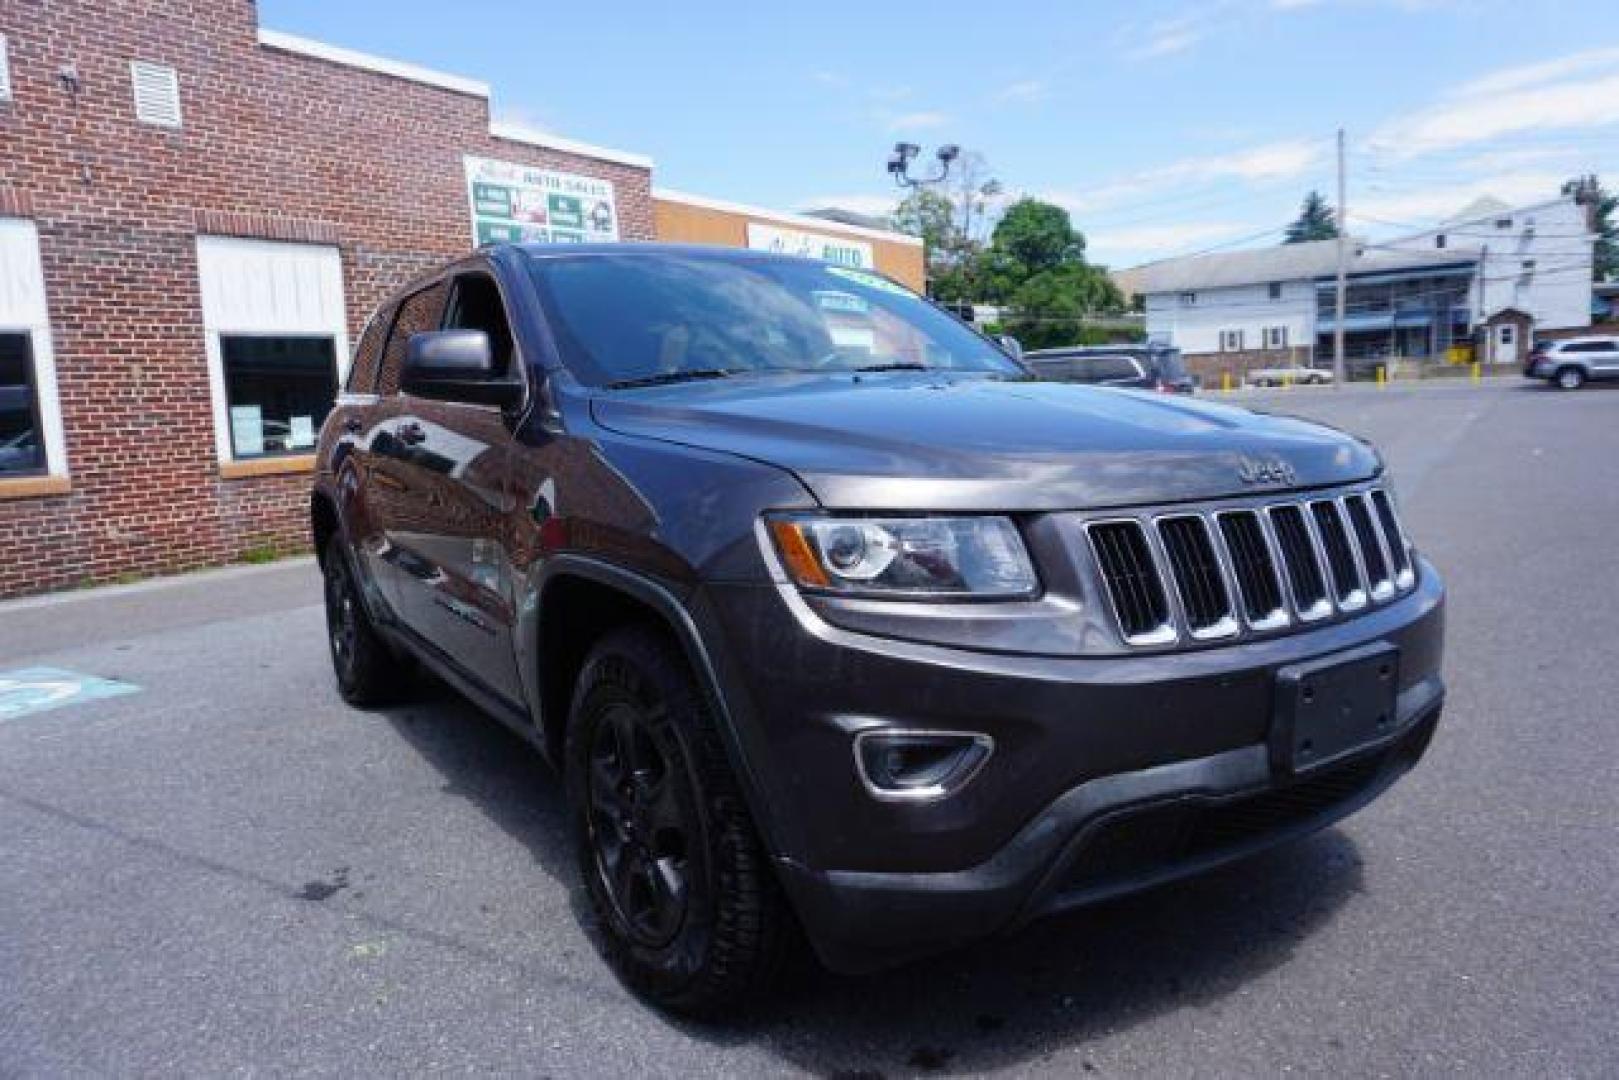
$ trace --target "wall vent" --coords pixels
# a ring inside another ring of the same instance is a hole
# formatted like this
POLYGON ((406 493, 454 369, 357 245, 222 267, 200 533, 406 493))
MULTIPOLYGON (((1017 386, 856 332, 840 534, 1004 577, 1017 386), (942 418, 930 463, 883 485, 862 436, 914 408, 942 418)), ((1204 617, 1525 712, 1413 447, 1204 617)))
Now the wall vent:
POLYGON ((131 70, 136 116, 140 122, 176 129, 181 126, 180 96, 177 72, 173 67, 141 61, 131 61, 131 70))

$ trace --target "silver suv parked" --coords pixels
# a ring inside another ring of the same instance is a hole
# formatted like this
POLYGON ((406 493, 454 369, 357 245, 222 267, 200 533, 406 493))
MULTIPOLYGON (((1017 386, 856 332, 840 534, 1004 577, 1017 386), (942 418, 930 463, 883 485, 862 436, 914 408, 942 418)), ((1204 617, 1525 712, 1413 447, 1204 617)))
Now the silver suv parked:
POLYGON ((1524 372, 1526 377, 1543 379, 1565 390, 1579 389, 1589 379, 1619 379, 1619 336, 1589 336, 1537 344, 1528 357, 1524 372))

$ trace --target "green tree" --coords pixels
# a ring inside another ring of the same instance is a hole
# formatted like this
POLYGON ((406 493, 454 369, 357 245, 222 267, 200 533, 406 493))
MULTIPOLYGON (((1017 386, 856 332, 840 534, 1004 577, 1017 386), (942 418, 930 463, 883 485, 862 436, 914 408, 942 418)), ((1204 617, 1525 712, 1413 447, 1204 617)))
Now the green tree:
POLYGON ((1336 214, 1319 191, 1312 190, 1304 198, 1298 218, 1286 228, 1284 243, 1291 244, 1331 239, 1340 235, 1336 214))
POLYGON ((958 157, 944 186, 914 188, 898 206, 892 218, 897 229, 923 239, 929 295, 945 301, 968 301, 982 298, 976 272, 984 246, 982 233, 985 221, 1003 186, 992 175, 983 154, 967 150, 958 157))
POLYGON ((1073 228, 1067 211, 1056 205, 1025 197, 1010 205, 996 224, 991 236, 991 246, 1016 261, 1027 277, 1062 266, 1083 262, 1085 243, 1083 235, 1073 228))
POLYGON ((1593 253, 1593 280, 1601 282, 1619 280, 1619 226, 1615 220, 1615 213, 1619 208, 1619 197, 1606 191, 1595 174, 1589 174, 1569 181, 1563 185, 1562 194, 1574 196, 1577 202, 1587 209, 1589 224, 1596 237, 1593 253))
POLYGON ((1092 329, 1085 326, 1086 317, 1122 310, 1124 303, 1122 295, 1103 269, 1080 262, 1074 262, 1043 270, 1027 278, 1012 294, 1005 322, 1007 330, 1027 348, 1043 348, 1084 343, 1092 336, 1092 329))

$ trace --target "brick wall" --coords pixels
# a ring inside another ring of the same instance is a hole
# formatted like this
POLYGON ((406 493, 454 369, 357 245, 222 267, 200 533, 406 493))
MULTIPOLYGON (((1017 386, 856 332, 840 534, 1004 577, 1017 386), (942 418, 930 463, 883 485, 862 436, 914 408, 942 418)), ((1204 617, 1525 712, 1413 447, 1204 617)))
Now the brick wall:
POLYGON ((1310 365, 1312 349, 1302 346, 1294 346, 1286 349, 1252 350, 1212 353, 1186 353, 1183 358, 1189 372, 1200 378, 1203 386, 1211 389, 1220 387, 1228 374, 1233 386, 1242 385, 1247 374, 1252 370, 1293 365, 1310 365))
POLYGON ((461 156, 473 154, 611 179, 625 239, 652 239, 654 228, 649 169, 490 137, 487 99, 260 45, 252 0, 3 0, 0 30, 8 39, 14 96, 0 105, 0 214, 33 218, 39 230, 72 490, 62 495, 0 498, 0 596, 229 561, 266 544, 289 550, 307 544, 307 474, 222 479, 216 457, 195 249, 198 232, 332 243, 341 253, 351 343, 372 306, 411 275, 468 249, 472 241, 461 156), (135 121, 128 64, 133 58, 171 65, 179 71, 183 125, 173 132, 135 121), (69 94, 56 73, 71 63, 81 88, 69 94))

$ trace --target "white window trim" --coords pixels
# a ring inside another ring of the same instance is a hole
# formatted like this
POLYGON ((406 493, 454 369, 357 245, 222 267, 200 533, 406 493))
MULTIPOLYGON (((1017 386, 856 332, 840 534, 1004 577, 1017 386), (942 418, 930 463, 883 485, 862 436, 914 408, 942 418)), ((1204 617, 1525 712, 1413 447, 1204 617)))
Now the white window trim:
POLYGON ((9 63, 8 40, 5 34, 0 33, 0 101, 10 101, 13 95, 9 63))
POLYGON ((26 234, 32 258, 23 265, 29 284, 38 298, 38 306, 31 316, 20 320, 0 315, 0 332, 29 334, 36 402, 43 432, 45 455, 45 476, 66 480, 70 476, 56 372, 53 342, 40 256, 38 227, 31 220, 0 217, 0 229, 26 234))
MULTIPOLYGON (((339 300, 336 320, 325 326, 280 327, 214 322, 206 294, 202 299, 204 332, 217 460, 221 466, 244 461, 271 461, 295 455, 237 458, 232 443, 227 389, 223 363, 222 336, 320 336, 328 334, 332 337, 336 364, 335 392, 340 395, 348 379, 350 357, 346 315, 346 296, 340 254, 335 246, 214 236, 199 234, 197 238, 198 272, 202 277, 203 249, 210 243, 222 241, 246 245, 264 245, 268 248, 318 250, 332 253, 337 259, 339 300)), ((207 286, 199 280, 199 286, 206 292, 207 286)))

